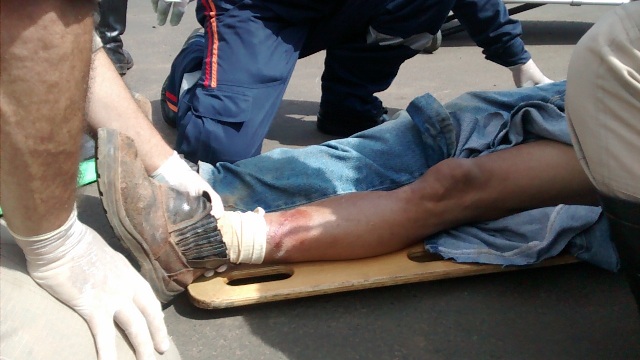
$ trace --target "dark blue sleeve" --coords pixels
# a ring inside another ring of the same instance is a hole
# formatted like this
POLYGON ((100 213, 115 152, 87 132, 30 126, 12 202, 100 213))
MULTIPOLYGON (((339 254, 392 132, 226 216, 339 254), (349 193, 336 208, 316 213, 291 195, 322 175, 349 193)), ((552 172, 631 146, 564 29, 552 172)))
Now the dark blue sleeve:
POLYGON ((525 63, 532 58, 520 37, 522 33, 522 28, 519 21, 509 17, 508 11, 502 0, 457 0, 452 9, 453 13, 457 17, 461 24, 477 45, 481 47, 486 59, 506 67, 525 63))

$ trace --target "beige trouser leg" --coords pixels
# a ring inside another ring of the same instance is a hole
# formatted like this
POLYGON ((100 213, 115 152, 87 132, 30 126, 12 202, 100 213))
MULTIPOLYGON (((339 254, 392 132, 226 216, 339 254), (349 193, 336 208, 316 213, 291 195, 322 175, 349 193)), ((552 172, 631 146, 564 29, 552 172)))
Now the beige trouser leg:
MULTIPOLYGON (((0 247, 0 360, 32 360, 36 359, 85 360, 97 359, 93 337, 86 322, 79 315, 38 286, 27 273, 26 262, 22 251, 12 240, 4 224, 0 228, 2 241, 0 247)), ((135 360, 135 354, 118 331, 116 338, 118 360, 135 360)), ((156 354, 156 359, 179 360, 180 356, 176 347, 173 343, 168 352, 162 355, 156 354)))
POLYGON ((566 109, 574 145, 583 167, 599 191, 607 195, 640 203, 640 1, 617 7, 602 17, 579 42, 570 61, 567 82, 566 109))

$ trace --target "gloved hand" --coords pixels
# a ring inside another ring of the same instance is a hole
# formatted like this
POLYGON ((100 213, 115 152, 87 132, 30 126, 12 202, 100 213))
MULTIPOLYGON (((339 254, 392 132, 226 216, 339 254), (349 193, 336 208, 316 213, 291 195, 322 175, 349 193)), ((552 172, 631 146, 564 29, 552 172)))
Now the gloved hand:
POLYGON ((156 298, 150 286, 122 255, 110 248, 98 234, 77 220, 75 208, 69 219, 60 229, 43 235, 27 238, 14 234, 17 243, 24 251, 27 261, 27 268, 32 278, 44 289, 74 310, 85 319, 94 337, 99 359, 117 359, 114 319, 126 333, 135 350, 137 359, 155 359, 154 348, 161 353, 165 352, 171 344, 164 321, 160 303, 156 298))
POLYGON ((172 155, 150 176, 160 182, 171 186, 175 188, 189 193, 194 196, 199 196, 204 192, 208 193, 211 200, 212 208, 211 214, 218 219, 224 214, 224 207, 221 198, 201 176, 190 168, 188 164, 174 151, 172 155))
POLYGON ((195 0, 151 0, 154 11, 157 15, 157 23, 161 26, 165 25, 169 12, 171 11, 170 25, 175 26, 179 24, 185 12, 187 4, 195 0))
POLYGON ((523 87, 529 87, 549 83, 554 81, 545 76, 533 61, 531 58, 527 63, 509 67, 512 73, 513 79, 515 84, 518 88, 523 87))

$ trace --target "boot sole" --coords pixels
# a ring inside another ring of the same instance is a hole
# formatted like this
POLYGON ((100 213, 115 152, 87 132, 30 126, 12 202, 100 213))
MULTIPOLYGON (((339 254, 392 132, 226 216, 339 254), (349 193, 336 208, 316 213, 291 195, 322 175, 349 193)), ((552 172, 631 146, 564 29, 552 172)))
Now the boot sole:
POLYGON ((183 291, 169 291, 164 285, 164 281, 167 277, 165 272, 157 261, 153 259, 152 253, 142 238, 135 230, 127 218, 122 202, 119 189, 120 169, 117 165, 119 161, 119 140, 117 131, 106 129, 98 129, 98 148, 96 162, 97 166, 98 188, 101 200, 108 219, 121 244, 132 253, 140 267, 140 271, 143 277, 148 281, 159 300, 165 304, 183 291))

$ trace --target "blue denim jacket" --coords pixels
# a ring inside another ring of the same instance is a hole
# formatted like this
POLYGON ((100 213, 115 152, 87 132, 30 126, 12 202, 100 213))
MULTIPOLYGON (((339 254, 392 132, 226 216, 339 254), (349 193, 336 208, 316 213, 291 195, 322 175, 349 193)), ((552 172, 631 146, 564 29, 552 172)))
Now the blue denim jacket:
MULTIPOLYGON (((200 162, 200 173, 220 195, 228 209, 247 211, 261 205, 267 212, 287 209, 333 196, 357 191, 392 190, 414 181, 432 166, 449 157, 472 158, 538 139, 548 139, 571 144, 564 112, 565 81, 547 85, 504 91, 467 93, 444 105, 428 94, 417 98, 392 121, 350 137, 300 149, 276 149, 256 157, 232 164, 220 163, 214 166, 200 162)), ((608 235, 608 225, 599 207, 561 205, 527 211, 497 220, 464 226, 442 232, 425 239, 426 249, 459 261, 512 265, 531 264, 556 255, 564 248, 581 259, 613 271, 618 269, 618 257, 608 235)))

